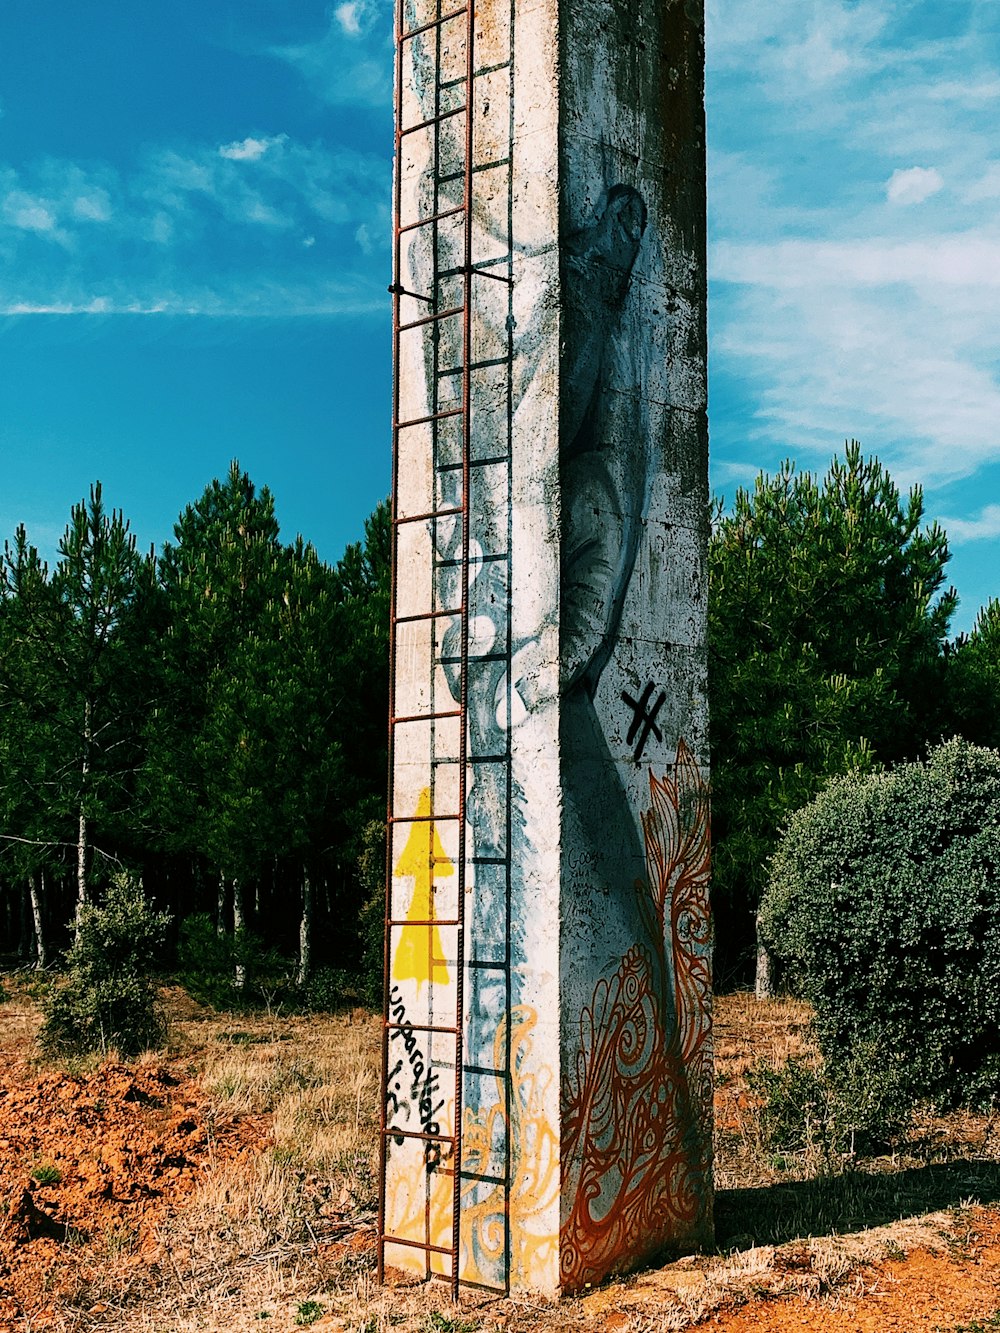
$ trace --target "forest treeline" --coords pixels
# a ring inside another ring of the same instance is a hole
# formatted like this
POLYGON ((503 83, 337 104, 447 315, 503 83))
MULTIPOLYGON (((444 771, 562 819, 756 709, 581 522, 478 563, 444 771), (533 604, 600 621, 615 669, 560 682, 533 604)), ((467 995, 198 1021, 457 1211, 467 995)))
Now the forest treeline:
POLYGON ((183 512, 162 555, 141 553, 122 513, 106 508, 99 484, 73 511, 50 570, 22 527, 5 546, 0 573, 0 879, 7 950, 47 962, 68 943, 80 909, 120 869, 130 871, 176 923, 203 915, 222 936, 257 935, 297 962, 303 977, 318 960, 351 969, 358 962, 359 860, 367 824, 384 817, 385 792, 390 533, 388 507, 381 503, 365 523, 365 536, 331 566, 304 540, 281 541, 272 495, 234 465, 183 512))
MULTIPOLYGON (((262 938, 302 981, 315 968, 357 972, 367 947, 369 972, 380 965, 378 891, 385 794, 390 538, 389 507, 381 503, 365 523, 365 537, 330 566, 304 540, 281 541, 272 497, 235 465, 185 509, 161 555, 140 553, 121 513, 106 509, 99 485, 73 510, 53 568, 47 568, 22 527, 6 545, 0 569, 0 916, 5 952, 47 963, 70 943, 78 910, 123 868, 141 879, 146 895, 171 914, 175 935, 193 920, 214 939, 262 938)), ((949 637, 958 595, 947 585, 948 539, 938 524, 925 524, 921 489, 903 496, 880 463, 851 441, 823 479, 786 464, 714 514, 710 547, 709 645, 717 971, 724 984, 748 980, 756 953, 755 920, 777 839, 787 820, 834 776, 916 758, 939 739, 958 734, 978 744, 1000 748, 1000 603, 990 601, 968 636, 949 637)))

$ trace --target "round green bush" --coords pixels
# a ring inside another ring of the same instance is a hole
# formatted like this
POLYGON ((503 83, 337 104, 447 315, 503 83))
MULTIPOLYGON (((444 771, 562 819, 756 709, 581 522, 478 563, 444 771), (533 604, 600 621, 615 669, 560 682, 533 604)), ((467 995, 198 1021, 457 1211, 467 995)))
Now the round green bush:
POLYGON ((152 970, 162 950, 170 916, 156 911, 143 894, 141 882, 125 873, 114 875, 101 905, 87 903, 80 912, 78 938, 67 954, 67 974, 63 983, 53 988, 44 1006, 45 1016, 40 1035, 42 1046, 49 1054, 66 1055, 114 1049, 126 1057, 161 1044, 164 1034, 164 1023, 156 1002, 156 990, 152 970))
POLYGON ((906 1068, 914 1097, 929 1097, 943 1105, 986 1103, 1000 1092, 1000 753, 954 739, 931 750, 925 762, 903 764, 888 772, 835 779, 813 802, 793 815, 773 859, 758 923, 763 937, 782 964, 787 982, 815 1006, 820 1047, 831 1064, 842 1063, 863 1047, 873 1051, 873 1058, 906 1068))

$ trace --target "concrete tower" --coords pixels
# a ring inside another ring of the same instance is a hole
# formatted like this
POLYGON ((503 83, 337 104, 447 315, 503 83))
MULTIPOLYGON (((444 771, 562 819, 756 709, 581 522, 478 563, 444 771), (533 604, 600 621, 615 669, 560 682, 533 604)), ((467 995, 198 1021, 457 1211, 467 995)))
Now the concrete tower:
POLYGON ((572 1291, 662 1253, 695 1248, 712 1238, 709 857, 705 633, 707 509, 703 13, 693 0, 397 0, 397 143, 395 197, 394 589, 382 1253, 384 1264, 499 1290, 572 1291))

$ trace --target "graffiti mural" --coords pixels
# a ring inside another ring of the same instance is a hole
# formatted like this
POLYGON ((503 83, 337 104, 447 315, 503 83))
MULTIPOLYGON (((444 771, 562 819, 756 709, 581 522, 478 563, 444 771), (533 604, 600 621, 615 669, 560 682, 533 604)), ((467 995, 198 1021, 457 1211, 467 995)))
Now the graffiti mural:
POLYGON ((696 177, 686 175, 675 153, 681 146, 693 168, 699 151, 674 135, 694 109, 698 48, 691 6, 635 0, 591 32, 598 8, 585 0, 571 21, 562 94, 561 219, 560 620, 561 895, 560 932, 562 1202, 559 1282, 574 1291, 664 1252, 694 1249, 712 1241, 710 925, 704 579, 707 514, 703 301, 696 177), (633 39, 675 52, 669 88, 655 62, 626 54, 633 39))
MULTIPOLYGON (((463 1185, 461 1202, 464 1243, 460 1259, 462 1281, 484 1286, 494 1284, 497 1266, 510 1260, 512 1286, 517 1289, 545 1289, 559 1239, 550 1219, 559 1194, 558 1135, 548 1116, 550 1073, 536 1069, 532 1037, 538 1016, 530 1007, 520 1006, 510 1014, 510 1037, 513 1054, 513 1113, 508 1122, 502 1088, 497 1088, 497 1100, 489 1110, 465 1107, 463 1142, 468 1173, 485 1175, 494 1169, 497 1142, 511 1136, 512 1177, 508 1189, 495 1185, 485 1189, 472 1179, 463 1185)), ((390 1178, 386 1209, 394 1237, 419 1244, 427 1234, 432 1245, 443 1251, 451 1244, 453 1189, 451 1177, 439 1172, 428 1190, 426 1173, 417 1162, 407 1171, 396 1171, 390 1178)), ((494 1053, 499 1065, 507 1044, 507 1018, 496 1032, 494 1053)), ((447 1275, 450 1269, 439 1254, 430 1261, 430 1272, 447 1275)))
MULTIPOLYGON (((511 118, 516 83, 538 79, 547 45, 532 36, 548 22, 544 14, 519 20, 515 55, 515 14, 509 0, 477 3, 473 88, 468 88, 470 19, 465 8, 449 14, 434 0, 399 0, 398 25, 416 34, 399 47, 400 123, 415 127, 402 138, 397 163, 396 382, 396 510, 395 696, 392 806, 414 822, 396 826, 391 861, 384 1213, 385 1260, 392 1265, 504 1290, 511 1285, 551 1291, 557 1282, 559 1205, 558 876, 550 832, 532 819, 533 783, 556 781, 558 552, 546 550, 522 515, 544 511, 524 504, 526 489, 538 485, 536 424, 544 365, 553 361, 555 311, 542 295, 555 285, 556 196, 520 205, 515 181, 525 173, 511 118), (533 604, 514 593, 526 562, 541 585, 533 604), (549 684, 536 662, 548 629, 549 684), (547 931, 534 928, 536 911, 554 923, 547 931), (448 1157, 452 1141, 460 1142, 460 1160, 448 1157)), ((558 462, 553 438, 551 480, 558 462)))
POLYGON ((560 1253, 561 1284, 572 1291, 599 1280, 620 1265, 657 1252, 695 1228, 711 1193, 710 915, 708 898, 710 841, 708 793, 692 754, 681 741, 674 773, 659 779, 649 773, 650 807, 644 814, 647 878, 634 886, 644 930, 610 978, 599 980, 581 1015, 575 1057, 562 1082, 563 1163, 569 1175, 569 1212, 562 1226, 560 1253))
POLYGON ((540 0, 527 6, 500 0, 450 7, 441 0, 399 0, 394 255, 394 615, 382 1244, 386 1264, 500 1290, 573 1290, 667 1248, 695 1247, 711 1238, 709 919, 704 573, 708 513, 705 408, 700 7, 685 0, 540 0))
POLYGON ((420 984, 449 984, 450 975, 439 930, 435 924, 435 881, 455 874, 455 867, 445 851, 432 818, 430 788, 423 788, 406 844, 394 870, 394 876, 413 879, 414 887, 405 923, 393 951, 390 976, 396 981, 411 979, 420 984))

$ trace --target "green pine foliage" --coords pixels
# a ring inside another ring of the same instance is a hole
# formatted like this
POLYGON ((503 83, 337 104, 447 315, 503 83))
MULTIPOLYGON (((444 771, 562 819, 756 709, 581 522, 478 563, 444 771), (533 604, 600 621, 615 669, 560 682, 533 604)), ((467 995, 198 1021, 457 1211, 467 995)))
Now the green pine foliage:
POLYGON ((961 636, 952 648, 949 657, 949 705, 956 729, 969 740, 994 748, 1000 747, 1000 600, 992 598, 980 611, 971 634, 961 636))
POLYGON ((153 969, 161 961, 170 916, 156 911, 143 894, 141 883, 124 872, 113 876, 102 905, 85 904, 79 914, 77 939, 67 956, 67 979, 52 990, 46 1001, 41 1043, 49 1054, 68 1055, 115 1050, 126 1056, 159 1046, 164 1036, 164 1024, 156 1003, 153 969))
POLYGON ((829 777, 917 755, 927 741, 948 733, 949 720, 942 711, 945 637, 958 597, 944 582, 949 553, 945 534, 936 523, 925 527, 922 492, 915 487, 905 500, 885 469, 852 440, 821 481, 787 462, 775 476, 759 475, 753 491, 739 490, 731 513, 717 515, 710 541, 709 675, 713 795, 713 875, 722 972, 729 970, 753 945, 753 917, 763 891, 769 859, 785 819, 814 796, 829 777))
POLYGON ((912 1094, 947 1103, 985 1104, 1000 1093, 1000 753, 955 738, 931 750, 926 760, 901 764, 888 772, 835 778, 814 801, 793 815, 774 857, 760 916, 761 931, 780 959, 788 982, 815 1005, 821 1050, 835 1067, 866 1051, 868 1063, 904 1068, 912 1094))
POLYGON ((357 917, 365 894, 356 866, 365 826, 385 810, 390 520, 387 504, 379 505, 366 523, 364 537, 331 566, 303 539, 282 541, 272 495, 235 464, 182 513, 160 559, 140 556, 124 516, 106 508, 99 484, 72 511, 54 570, 47 567, 21 527, 0 555, 0 921, 16 932, 5 945, 44 962, 70 941, 95 882, 114 864, 131 867, 180 922, 191 916, 195 934, 206 917, 229 974, 217 994, 244 1003, 261 989, 261 957, 267 959, 267 985, 330 999, 333 986, 356 992, 362 945, 357 917))
POLYGON ((369 821, 363 830, 361 851, 358 858, 358 872, 362 893, 362 907, 358 918, 362 943, 361 962, 362 997, 373 1008, 379 1008, 383 1004, 384 984, 384 942, 385 930, 387 827, 384 818, 369 821))

